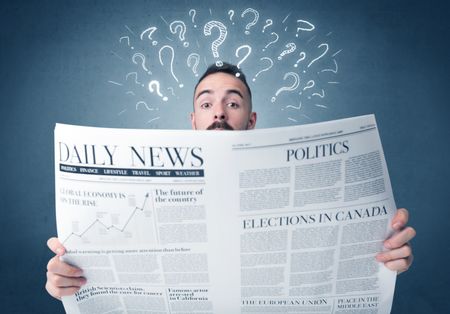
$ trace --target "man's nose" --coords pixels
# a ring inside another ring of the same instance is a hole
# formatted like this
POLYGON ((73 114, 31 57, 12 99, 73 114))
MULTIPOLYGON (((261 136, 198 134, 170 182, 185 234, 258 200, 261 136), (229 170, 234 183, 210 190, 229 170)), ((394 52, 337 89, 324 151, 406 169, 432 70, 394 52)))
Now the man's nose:
POLYGON ((226 113, 223 107, 224 106, 216 106, 215 114, 214 115, 214 119, 217 120, 221 121, 222 120, 226 120, 226 113))

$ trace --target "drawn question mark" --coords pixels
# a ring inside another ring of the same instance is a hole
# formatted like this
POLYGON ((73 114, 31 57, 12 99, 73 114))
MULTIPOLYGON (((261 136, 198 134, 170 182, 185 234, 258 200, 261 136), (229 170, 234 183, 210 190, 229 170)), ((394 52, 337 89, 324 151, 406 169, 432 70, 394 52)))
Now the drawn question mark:
POLYGON ((281 92, 286 91, 293 91, 299 86, 300 82, 300 78, 298 74, 294 72, 289 72, 284 75, 283 80, 285 80, 289 77, 293 77, 294 79, 294 83, 290 86, 283 87, 277 90, 277 91, 274 97, 271 98, 271 102, 274 103, 276 99, 276 98, 281 92))
POLYGON ((182 21, 178 21, 178 20, 172 22, 169 27, 172 34, 177 34, 179 30, 179 38, 181 42, 182 40, 184 48, 185 47, 188 47, 190 43, 185 41, 186 26, 184 22, 182 21))
POLYGON ((137 72, 131 72, 127 74, 126 75, 126 81, 127 81, 129 77, 133 75, 135 76, 135 80, 134 81, 135 83, 140 85, 143 86, 145 86, 142 83, 138 82, 137 78, 138 78, 137 72))
POLYGON ((239 47, 238 47, 235 52, 235 56, 238 58, 239 58, 239 52, 243 49, 247 49, 247 54, 242 58, 240 62, 237 63, 237 66, 240 70, 240 65, 246 60, 251 53, 252 52, 252 48, 248 45, 243 45, 239 47))
POLYGON ((196 53, 192 53, 188 56, 187 61, 187 65, 188 67, 192 67, 192 70, 194 74, 196 77, 198 76, 197 69, 198 66, 200 61, 200 55, 196 53), (192 65, 192 60, 195 60, 194 65, 192 65))
POLYGON ((298 20, 297 19, 297 23, 301 23, 299 24, 302 26, 298 27, 297 26, 297 30, 296 37, 300 36, 298 34, 298 33, 301 29, 303 31, 307 31, 309 32, 314 30, 315 28, 315 26, 311 23, 305 20, 300 20, 302 19, 298 20))
POLYGON ((169 90, 173 96, 175 96, 174 89, 172 87, 168 87, 167 90, 169 90))
POLYGON ((299 55, 300 57, 296 62, 294 65, 294 67, 298 67, 298 63, 302 61, 306 58, 306 53, 302 51, 299 55))
MULTIPOLYGON (((212 43, 211 48, 214 58, 219 58, 219 55, 218 48, 225 40, 227 36, 227 30, 226 26, 222 23, 218 21, 210 21, 205 24, 204 29, 204 34, 205 36, 209 36, 212 34, 211 31, 213 28, 217 28, 219 31, 219 37, 215 40, 212 43)), ((216 66, 222 66, 223 62, 219 60, 219 61, 216 62, 216 66)))
POLYGON ((154 33, 157 29, 157 27, 150 27, 146 29, 140 34, 141 41, 142 39, 143 41, 143 37, 146 32, 149 32, 148 37, 148 39, 152 40, 152 45, 157 45, 158 43, 157 41, 152 39, 153 32, 154 33))
POLYGON ((235 24, 232 20, 233 17, 235 12, 233 11, 235 10, 229 10, 228 12, 229 18, 232 23, 233 26, 235 24))
POLYGON ((273 21, 272 19, 268 19, 267 18, 266 23, 263 28, 262 33, 264 33, 266 28, 272 25, 273 25, 273 21))
POLYGON ((303 89, 304 92, 307 88, 308 89, 313 88, 315 85, 315 81, 313 80, 309 80, 306 85, 303 89))
POLYGON ((160 64, 164 66, 164 64, 162 60, 162 52, 164 49, 168 49, 172 52, 171 53, 170 70, 173 77, 177 83, 179 83, 179 87, 181 88, 184 86, 181 82, 180 84, 178 79, 175 75, 173 69, 174 54, 174 50, 171 46, 167 45, 164 45, 159 51, 159 58, 160 64))
POLYGON ((252 13, 254 14, 254 18, 251 22, 246 25, 245 30, 246 28, 245 34, 249 35, 250 33, 250 28, 256 24, 259 18, 259 12, 252 8, 247 8, 242 12, 241 17, 244 18, 244 16, 248 13, 252 13))
POLYGON ((335 65, 335 69, 324 69, 319 72, 334 72, 332 73, 337 74, 338 70, 338 65, 335 59, 333 59, 333 61, 335 65))
POLYGON ((138 58, 140 58, 142 60, 141 63, 142 68, 149 74, 151 74, 153 73, 149 70, 148 69, 145 64, 145 56, 141 53, 135 53, 132 57, 132 62, 137 65, 138 64, 136 60, 138 58))
POLYGON ((289 49, 284 50, 278 57, 278 60, 282 60, 283 57, 288 54, 292 53, 296 50, 296 46, 295 43, 289 43, 284 46, 289 49))
POLYGON ((298 107, 291 105, 287 105, 286 108, 292 108, 298 110, 300 110, 302 106, 301 100, 298 107))
POLYGON ((137 111, 139 107, 139 105, 144 105, 147 110, 149 111, 153 111, 154 109, 149 107, 146 102, 142 101, 138 101, 140 102, 137 102, 135 106, 136 110, 137 111))
POLYGON ((272 41, 267 44, 262 50, 263 51, 267 50, 265 49, 267 48, 272 44, 276 43, 279 39, 279 37, 277 33, 273 32, 271 32, 271 35, 275 35, 275 40, 272 41))
POLYGON ((324 98, 325 97, 325 93, 323 89, 321 89, 322 93, 323 94, 317 93, 313 93, 312 96, 319 96, 320 98, 324 98))
POLYGON ((267 60, 269 61, 269 66, 266 68, 264 68, 257 73, 253 79, 253 81, 256 81, 256 79, 260 73, 267 71, 273 66, 273 62, 270 58, 266 57, 262 57, 261 59, 260 57, 260 61, 267 60))
POLYGON ((328 51, 329 47, 327 43, 323 43, 319 45, 318 44, 317 48, 321 48, 323 46, 325 47, 325 51, 318 57, 314 59, 309 63, 307 67, 309 68, 312 64, 324 56, 328 51))
POLYGON ((132 46, 130 47, 130 42, 130 40, 129 36, 124 36, 119 39, 119 43, 123 42, 121 41, 125 39, 127 40, 127 45, 128 47, 132 48, 130 49, 134 49, 134 47, 132 46))
POLYGON ((148 85, 148 90, 149 88, 150 93, 154 93, 156 90, 156 94, 160 97, 161 97, 163 101, 167 101, 168 99, 167 97, 163 96, 161 92, 160 91, 160 85, 159 81, 155 80, 151 80, 148 85))
POLYGON ((189 12, 189 15, 190 17, 192 12, 192 18, 191 20, 194 25, 194 28, 197 28, 197 25, 195 23, 194 18, 195 20, 196 11, 195 9, 191 9, 189 12))

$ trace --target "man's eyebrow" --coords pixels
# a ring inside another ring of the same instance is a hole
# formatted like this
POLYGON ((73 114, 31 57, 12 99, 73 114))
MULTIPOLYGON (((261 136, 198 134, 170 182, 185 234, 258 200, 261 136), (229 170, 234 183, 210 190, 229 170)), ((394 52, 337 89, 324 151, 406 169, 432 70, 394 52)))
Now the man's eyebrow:
POLYGON ((213 92, 209 89, 207 89, 202 91, 197 95, 196 99, 198 99, 201 95, 206 94, 210 94, 213 92))
POLYGON ((242 99, 244 98, 241 92, 242 91, 240 91, 236 89, 228 89, 230 90, 226 90, 227 95, 228 94, 233 93, 239 95, 242 99))
MULTIPOLYGON (((236 94, 242 98, 243 100, 244 98, 240 90, 236 89, 228 89, 227 91, 226 89, 226 94, 236 94)), ((211 94, 214 92, 210 89, 207 89, 202 91, 197 95, 196 99, 198 99, 201 95, 206 94, 211 94)))

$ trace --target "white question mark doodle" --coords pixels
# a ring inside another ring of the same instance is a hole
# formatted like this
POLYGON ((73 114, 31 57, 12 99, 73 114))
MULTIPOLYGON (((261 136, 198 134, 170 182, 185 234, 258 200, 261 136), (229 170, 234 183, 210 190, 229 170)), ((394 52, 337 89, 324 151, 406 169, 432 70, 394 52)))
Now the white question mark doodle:
POLYGON ((153 80, 149 82, 148 86, 150 93, 154 93, 156 89, 156 94, 164 100, 162 101, 167 101, 168 99, 168 98, 162 95, 160 91, 160 85, 159 81, 155 80, 153 80))
POLYGON ((294 83, 290 86, 283 87, 277 90, 277 91, 274 97, 271 98, 271 102, 274 103, 276 99, 276 95, 277 97, 281 92, 286 91, 292 91, 296 89, 299 86, 300 82, 300 78, 298 74, 293 72, 289 72, 285 74, 283 80, 285 80, 289 77, 293 77, 294 79, 294 83))
POLYGON ((173 96, 175 96, 174 89, 172 87, 168 87, 167 90, 169 90, 173 96))
POLYGON ((197 69, 198 66, 200 61, 200 55, 196 53, 192 53, 188 56, 187 61, 187 66, 190 67, 192 66, 192 70, 194 74, 196 77, 198 76, 197 69), (193 67, 192 65, 192 60, 195 60, 193 67))
POLYGON ((253 81, 256 81, 256 79, 260 73, 267 71, 273 66, 273 62, 270 58, 266 57, 262 57, 261 59, 260 57, 260 61, 264 60, 268 60, 270 64, 269 65, 268 67, 261 70, 257 73, 253 79, 253 81))
POLYGON ((157 45, 158 42, 152 39, 153 32, 154 33, 157 29, 157 27, 150 27, 148 28, 142 32, 140 36, 141 40, 143 40, 143 37, 146 32, 149 32, 148 37, 148 39, 152 40, 152 43, 154 46, 157 45))
POLYGON ((149 107, 146 102, 142 101, 138 101, 140 102, 137 102, 135 106, 136 110, 137 111, 139 107, 139 105, 144 105, 148 111, 153 111, 154 109, 149 107))
POLYGON ((267 44, 262 50, 265 51, 265 49, 269 47, 272 44, 276 43, 279 39, 279 37, 277 33, 273 32, 272 31, 271 35, 275 35, 276 38, 274 38, 276 39, 272 41, 267 44))
POLYGON ((190 17, 192 12, 192 20, 191 20, 194 25, 194 28, 197 28, 197 25, 193 23, 195 23, 194 18, 195 20, 196 11, 195 9, 191 9, 189 12, 189 15, 190 17))
POLYGON ((248 45, 242 45, 236 49, 235 55, 238 59, 239 57, 239 51, 242 49, 247 49, 247 53, 241 61, 237 63, 237 66, 240 70, 240 65, 246 60, 251 53, 252 52, 252 48, 248 45))
POLYGON ((186 47, 190 46, 189 45, 189 43, 185 41, 186 26, 184 22, 182 21, 173 21, 170 25, 169 27, 172 34, 177 34, 179 30, 179 39, 183 42, 183 46, 186 47))
POLYGON ((278 57, 278 60, 282 60, 283 57, 288 54, 292 53, 296 50, 296 46, 295 43, 289 43, 284 46, 289 49, 284 50, 278 57))
POLYGON ((334 72, 332 73, 337 74, 338 70, 338 65, 335 59, 333 59, 333 61, 335 65, 335 69, 326 69, 319 71, 322 72, 334 72))
POLYGON ((327 52, 329 48, 328 44, 327 43, 323 43, 317 46, 319 47, 316 48, 322 48, 320 47, 325 46, 325 51, 318 57, 314 59, 309 63, 307 67, 309 68, 312 64, 324 56, 327 52))
MULTIPOLYGON (((171 46, 165 45, 159 50, 159 58, 160 64, 164 66, 164 64, 162 60, 162 51, 167 48, 168 49, 171 51, 171 60, 170 64, 171 74, 178 84, 179 83, 178 79, 175 75, 173 69, 174 54, 174 50, 171 46)), ((181 88, 185 85, 182 84, 179 84, 180 89, 181 88)))
POLYGON ((267 18, 266 23, 263 28, 262 33, 264 33, 266 28, 272 25, 273 25, 273 21, 272 19, 268 19, 267 18))
POLYGON ((298 63, 302 61, 306 58, 306 53, 302 51, 301 53, 300 51, 299 57, 300 55, 300 59, 298 59, 294 65, 294 67, 298 67, 298 63))
POLYGON ((132 61, 134 64, 138 64, 136 60, 136 58, 140 58, 142 60, 141 63, 142 68, 149 74, 151 74, 153 73, 149 70, 148 69, 145 64, 145 56, 141 53, 135 53, 132 57, 132 61))
POLYGON ((259 12, 252 8, 247 8, 242 12, 241 17, 244 18, 244 16, 248 13, 252 13, 254 14, 254 18, 251 22, 247 24, 245 28, 246 28, 245 34, 249 35, 250 33, 250 28, 256 24, 259 18, 259 12))
POLYGON ((306 85, 303 89, 304 92, 307 88, 308 89, 313 88, 315 85, 315 81, 313 80, 309 80, 306 85))
MULTIPOLYGON (((212 34, 211 31, 214 28, 218 28, 219 32, 219 37, 212 43, 211 48, 214 58, 219 58, 218 48, 225 40, 227 36, 227 30, 226 26, 222 23, 218 21, 210 21, 205 24, 204 29, 204 34, 205 36, 209 36, 212 34)), ((217 66, 222 66, 223 62, 219 60, 216 63, 217 66)))
POLYGON ((124 38, 125 40, 126 38, 128 47, 132 48, 130 49, 134 49, 134 47, 132 46, 130 47, 130 41, 129 36, 124 36, 119 39, 120 44, 124 38))
POLYGON ((234 25, 234 22, 232 20, 233 17, 235 12, 233 11, 235 10, 229 10, 228 12, 229 18, 233 25, 234 25))
MULTIPOLYGON (((308 89, 312 88, 316 85, 315 84, 314 80, 309 80, 306 85, 303 89, 303 91, 304 91, 308 89)), ((308 99, 311 99, 311 96, 308 96, 308 99)), ((300 95, 303 93, 301 92, 298 94, 300 95)))
POLYGON ((325 97, 325 93, 323 89, 321 89, 322 93, 323 94, 317 93, 313 93, 312 96, 319 96, 320 98, 324 98, 325 97))
POLYGON ((298 107, 291 105, 287 105, 286 108, 292 108, 298 110, 300 110, 302 106, 301 100, 298 107))
POLYGON ((303 31, 307 31, 309 32, 314 30, 315 28, 315 26, 311 23, 305 20, 297 20, 297 23, 300 23, 300 25, 306 25, 304 26, 297 27, 297 32, 296 37, 300 36, 298 34, 298 33, 301 29, 303 31))
POLYGON ((133 75, 135 76, 135 80, 134 80, 136 84, 138 84, 144 86, 144 85, 139 82, 138 83, 137 76, 138 78, 137 72, 131 72, 127 74, 126 77, 126 81, 127 81, 129 77, 133 75))

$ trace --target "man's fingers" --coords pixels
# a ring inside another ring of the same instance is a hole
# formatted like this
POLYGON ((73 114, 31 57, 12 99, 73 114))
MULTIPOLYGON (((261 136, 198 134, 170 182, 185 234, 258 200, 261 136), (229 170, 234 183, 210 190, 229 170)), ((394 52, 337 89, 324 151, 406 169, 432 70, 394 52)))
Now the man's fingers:
POLYGON ((409 214, 408 210, 404 208, 399 208, 401 209, 398 209, 392 220, 392 222, 391 224, 393 229, 395 230, 399 230, 405 226, 408 222, 409 218, 409 214))
POLYGON ((416 233, 416 231, 411 227, 407 227, 401 231, 396 233, 384 242, 384 246, 388 249, 394 249, 399 248, 408 242, 415 237, 416 233))
POLYGON ((74 295, 80 288, 80 287, 86 283, 86 278, 81 277, 83 273, 82 270, 74 266, 68 264, 60 260, 60 256, 65 255, 65 248, 56 237, 52 237, 46 242, 49 249, 57 255, 51 258, 47 265, 47 281, 45 287, 49 294, 59 300, 62 296, 74 295))
POLYGON ((82 270, 74 266, 72 266, 68 264, 61 261, 60 260, 58 256, 54 256, 48 263, 47 266, 47 270, 52 273, 53 273, 67 277, 79 277, 83 275, 82 270))
POLYGON ((86 279, 82 277, 66 277, 49 272, 47 272, 47 282, 50 282, 54 287, 63 288, 76 287, 80 287, 86 283, 86 279))
POLYGON ((377 254, 376 259, 380 262, 382 262, 386 263, 386 262, 404 258, 407 258, 412 255, 412 251, 410 246, 411 245, 407 244, 399 248, 377 254))
POLYGON ((47 241, 47 245, 52 252, 59 256, 63 255, 65 253, 65 249, 63 245, 59 242, 58 238, 54 237, 52 237, 47 241))
POLYGON ((412 263, 413 259, 413 255, 411 255, 407 258, 404 258, 391 261, 384 263, 385 266, 391 270, 395 271, 399 274, 403 272, 408 270, 412 263))
POLYGON ((46 289, 50 295, 58 299, 64 296, 72 295, 78 291, 82 285, 86 284, 86 279, 82 277, 81 278, 82 272, 79 268, 70 265, 61 261, 60 260, 59 256, 54 256, 49 262, 47 266, 47 276, 46 289))
POLYGON ((66 287, 62 288, 54 286, 51 283, 47 282, 45 287, 48 293, 55 298, 59 299, 60 300, 62 296, 67 296, 75 294, 78 290, 79 292, 80 287, 66 287))

